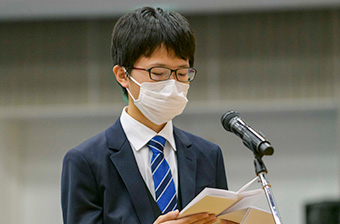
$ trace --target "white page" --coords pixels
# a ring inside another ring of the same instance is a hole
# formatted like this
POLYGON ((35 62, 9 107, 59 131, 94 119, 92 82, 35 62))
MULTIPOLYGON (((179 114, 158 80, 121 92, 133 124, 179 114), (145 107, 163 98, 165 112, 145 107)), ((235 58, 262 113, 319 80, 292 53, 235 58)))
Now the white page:
POLYGON ((256 190, 248 191, 240 193, 240 197, 242 197, 242 199, 225 211, 220 214, 218 215, 220 215, 243 209, 247 208, 251 206, 260 198, 264 196, 264 192, 262 189, 258 189, 256 190))
POLYGON ((240 193, 246 190, 249 186, 253 184, 254 182, 259 180, 259 178, 257 175, 256 177, 247 183, 236 192, 236 193, 240 193))
POLYGON ((242 209, 251 206, 259 198, 263 195, 263 190, 261 189, 245 191, 249 186, 260 178, 256 177, 247 183, 236 192, 222 189, 206 188, 199 194, 180 212, 180 216, 184 216, 195 213, 200 212, 209 212, 217 214, 224 214, 230 210, 233 211, 242 209), (227 208, 230 206, 228 210, 227 208), (235 201, 240 200, 237 202, 235 201))
POLYGON ((189 209, 206 197, 216 197, 219 201, 221 200, 217 198, 234 199, 236 200, 238 197, 236 193, 236 192, 229 191, 221 189, 210 188, 206 188, 198 195, 180 212, 180 216, 184 213, 189 209))

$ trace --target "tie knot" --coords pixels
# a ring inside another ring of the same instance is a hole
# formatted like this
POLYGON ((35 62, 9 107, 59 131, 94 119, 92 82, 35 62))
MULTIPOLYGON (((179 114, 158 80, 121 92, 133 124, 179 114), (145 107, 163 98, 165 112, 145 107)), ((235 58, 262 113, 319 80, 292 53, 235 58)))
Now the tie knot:
POLYGON ((163 153, 164 145, 165 147, 166 139, 164 137, 160 136, 156 135, 158 136, 154 136, 148 143, 149 148, 150 148, 154 155, 155 154, 163 153))

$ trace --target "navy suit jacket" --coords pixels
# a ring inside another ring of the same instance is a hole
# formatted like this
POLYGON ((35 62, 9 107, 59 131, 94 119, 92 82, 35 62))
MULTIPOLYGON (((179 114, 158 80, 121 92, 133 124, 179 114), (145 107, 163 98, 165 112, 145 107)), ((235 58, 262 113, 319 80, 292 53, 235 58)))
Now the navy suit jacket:
MULTIPOLYGON (((129 142, 118 119, 116 123, 105 131, 91 138, 67 152, 64 158, 61 183, 61 197, 64 224, 115 224, 119 223, 132 224, 152 224, 156 218, 153 212, 152 205, 149 199, 148 190, 140 173, 129 142)), ((210 142, 174 127, 173 129, 177 152, 179 187, 181 204, 184 208, 204 187, 227 188, 226 178, 222 154, 218 146, 210 142)))

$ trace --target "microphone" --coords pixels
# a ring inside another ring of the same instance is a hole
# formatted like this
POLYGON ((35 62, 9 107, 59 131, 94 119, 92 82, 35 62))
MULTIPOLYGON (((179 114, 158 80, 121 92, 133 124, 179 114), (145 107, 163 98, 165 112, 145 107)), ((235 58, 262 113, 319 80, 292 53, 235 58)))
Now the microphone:
POLYGON ((274 150, 270 143, 267 141, 263 135, 257 132, 252 128, 244 121, 241 119, 239 113, 234 111, 229 111, 222 115, 221 119, 222 125, 226 130, 235 134, 241 138, 243 142, 246 147, 253 151, 254 154, 261 157, 264 155, 272 155, 274 152, 274 150))

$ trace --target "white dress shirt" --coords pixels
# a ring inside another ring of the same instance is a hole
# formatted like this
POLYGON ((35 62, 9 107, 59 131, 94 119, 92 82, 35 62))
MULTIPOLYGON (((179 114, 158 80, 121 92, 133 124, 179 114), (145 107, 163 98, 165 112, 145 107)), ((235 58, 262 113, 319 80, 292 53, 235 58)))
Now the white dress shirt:
POLYGON ((152 157, 152 151, 148 148, 147 144, 155 135, 159 135, 163 137, 167 140, 164 149, 164 156, 170 167, 173 179, 175 184, 177 196, 178 194, 178 182, 177 165, 177 161, 175 151, 176 151, 176 147, 173 134, 173 130, 172 121, 170 120, 161 131, 157 133, 136 120, 132 117, 126 112, 127 107, 125 107, 122 112, 120 119, 121 124, 124 131, 130 144, 136 160, 140 173, 144 180, 152 196, 155 198, 155 192, 153 179, 150 162, 152 157))

